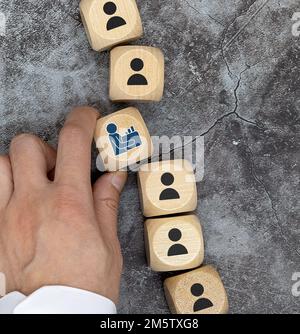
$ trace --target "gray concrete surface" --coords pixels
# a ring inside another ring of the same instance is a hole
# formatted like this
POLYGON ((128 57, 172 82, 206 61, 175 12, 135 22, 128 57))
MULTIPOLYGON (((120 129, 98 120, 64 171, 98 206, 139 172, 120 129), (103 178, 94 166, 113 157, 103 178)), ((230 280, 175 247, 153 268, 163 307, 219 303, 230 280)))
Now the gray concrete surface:
MULTIPOLYGON (((300 270, 299 185, 299 160, 300 62, 300 38, 292 35, 292 15, 300 9, 299 0, 171 0, 138 0, 145 29, 145 37, 136 43, 160 47, 166 55, 166 87, 164 99, 159 104, 138 105, 153 135, 205 136, 205 173, 203 181, 198 184, 199 197, 197 213, 201 218, 205 235, 206 247, 205 262, 216 266, 220 272, 229 295, 230 313, 300 313, 300 297, 292 297, 292 274, 300 270)), ((55 144, 66 113, 73 105, 90 104, 100 107, 105 115, 121 107, 111 104, 108 98, 108 53, 96 53, 90 49, 78 13, 79 0, 0 0, 0 9, 6 16, 6 34, 0 37, 1 48, 0 77, 0 151, 7 152, 9 142, 14 135, 21 132, 32 132, 55 144)), ((135 176, 131 175, 122 199, 120 215, 120 235, 125 261, 119 313, 168 313, 162 287, 163 275, 152 272, 146 265, 143 241, 143 218, 140 212, 135 176)))

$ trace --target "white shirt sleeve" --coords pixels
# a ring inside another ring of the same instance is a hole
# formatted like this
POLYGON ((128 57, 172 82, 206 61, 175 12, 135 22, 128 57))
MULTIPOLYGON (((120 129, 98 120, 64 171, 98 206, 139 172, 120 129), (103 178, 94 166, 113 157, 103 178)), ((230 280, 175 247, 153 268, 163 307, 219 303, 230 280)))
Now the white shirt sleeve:
POLYGON ((0 314, 116 314, 116 307, 114 303, 106 297, 84 290, 62 286, 46 286, 39 289, 27 297, 18 292, 10 293, 0 299, 0 314))

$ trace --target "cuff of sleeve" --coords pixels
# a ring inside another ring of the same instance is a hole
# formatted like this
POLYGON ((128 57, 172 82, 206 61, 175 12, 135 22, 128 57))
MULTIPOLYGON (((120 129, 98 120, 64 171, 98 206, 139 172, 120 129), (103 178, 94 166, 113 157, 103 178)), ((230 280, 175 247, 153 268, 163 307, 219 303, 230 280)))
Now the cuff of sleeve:
POLYGON ((23 301, 16 306, 13 313, 16 314, 116 314, 116 307, 114 303, 106 297, 87 291, 70 287, 58 286, 46 286, 39 289, 29 296, 23 301))
POLYGON ((18 292, 14 292, 10 293, 1 298, 0 299, 0 314, 12 314, 17 305, 26 299, 26 296, 18 292))

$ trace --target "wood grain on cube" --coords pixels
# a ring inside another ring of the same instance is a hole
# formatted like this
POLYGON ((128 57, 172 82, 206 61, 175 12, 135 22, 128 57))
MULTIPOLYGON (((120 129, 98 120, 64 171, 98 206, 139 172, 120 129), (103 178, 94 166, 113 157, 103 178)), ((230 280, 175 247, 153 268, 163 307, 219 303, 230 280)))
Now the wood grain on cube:
POLYGON ((170 309, 172 313, 177 314, 224 314, 228 312, 228 300, 226 292, 219 274, 212 266, 204 266, 204 267, 176 276, 166 279, 164 283, 165 294, 170 309))
POLYGON ((148 263, 152 270, 161 272, 191 269, 199 266, 202 264, 204 256, 204 244, 202 230, 199 219, 194 215, 188 215, 184 216, 180 216, 150 219, 145 222, 145 244, 148 263))
POLYGON ((164 85, 164 57, 161 51, 157 48, 145 46, 121 46, 113 49, 110 56, 110 84, 109 93, 111 101, 139 101, 143 102, 152 101, 160 101, 163 95, 164 85))
POLYGON ((95 139, 96 145, 99 151, 102 168, 109 171, 114 171, 119 170, 143 160, 151 156, 153 151, 153 146, 151 138, 146 125, 139 111, 135 108, 129 107, 99 119, 97 122, 95 134, 95 139))
POLYGON ((151 217, 174 214, 189 212, 195 210, 197 206, 197 188, 193 168, 188 160, 170 160, 152 163, 144 165, 141 167, 138 173, 138 181, 141 205, 144 216, 151 217))
POLYGON ((109 49, 113 46, 135 40, 142 36, 143 32, 142 24, 138 8, 135 0, 114 0, 110 1, 100 0, 82 0, 80 3, 80 11, 82 19, 90 45, 96 51, 100 51, 109 49))

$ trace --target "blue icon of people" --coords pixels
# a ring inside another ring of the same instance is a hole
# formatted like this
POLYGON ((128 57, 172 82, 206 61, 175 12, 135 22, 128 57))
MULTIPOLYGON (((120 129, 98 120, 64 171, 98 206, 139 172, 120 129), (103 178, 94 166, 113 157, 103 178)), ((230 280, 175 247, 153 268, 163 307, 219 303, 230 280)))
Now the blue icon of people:
POLYGON ((118 133, 118 129, 116 124, 112 123, 111 123, 107 125, 107 130, 112 147, 116 156, 118 156, 130 150, 140 146, 142 143, 140 136, 138 131, 135 130, 133 126, 132 126, 127 130, 126 134, 122 136, 118 133))

